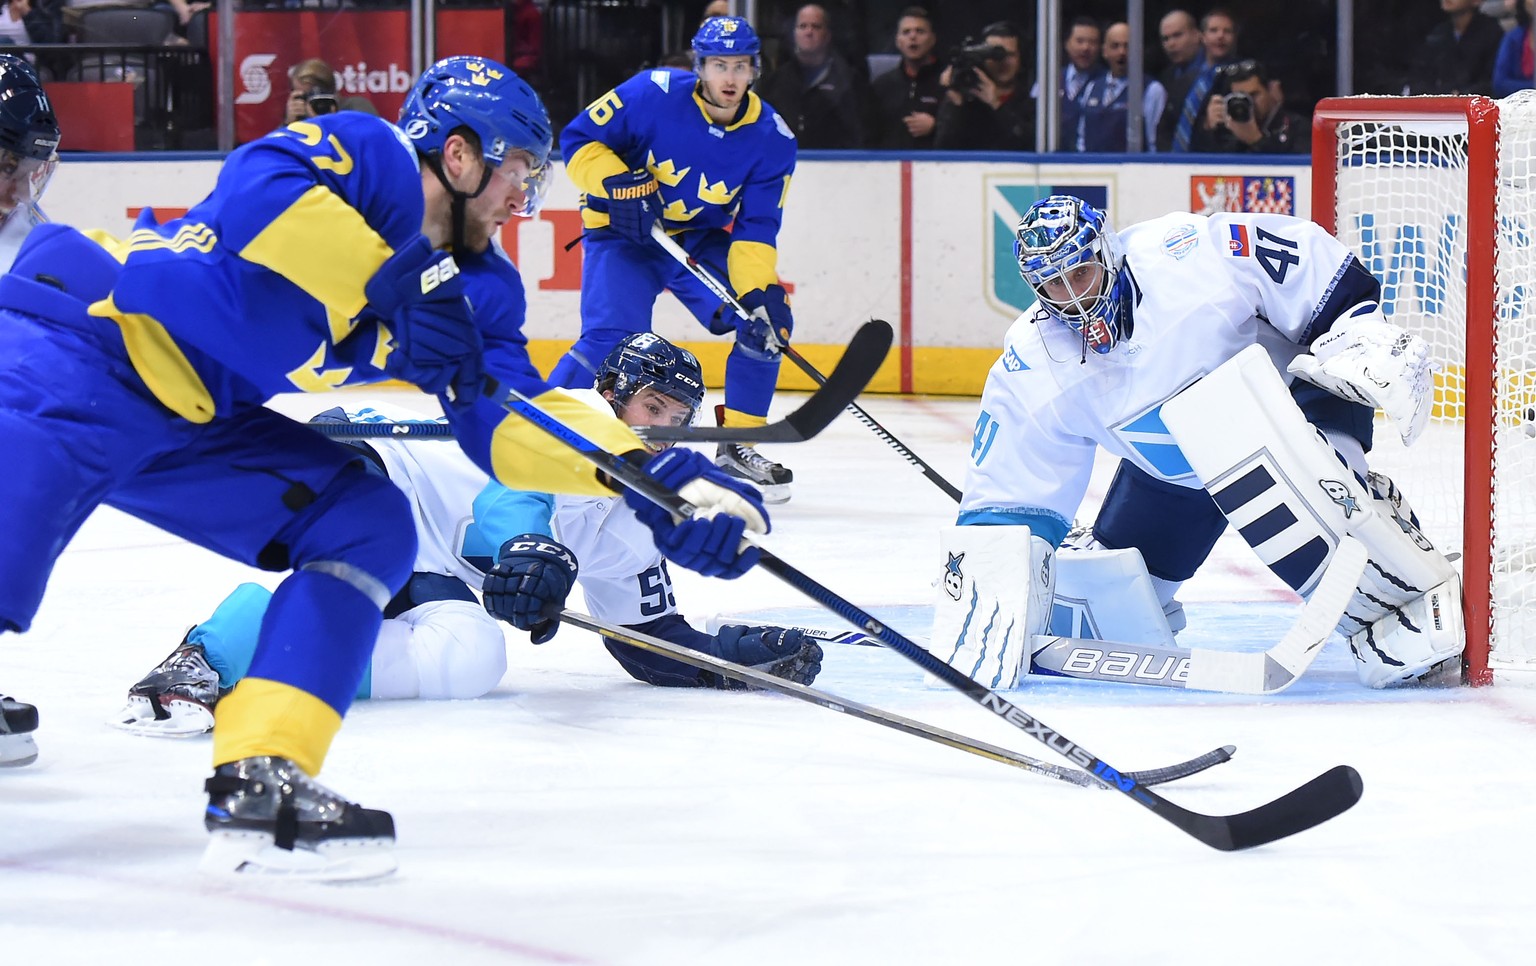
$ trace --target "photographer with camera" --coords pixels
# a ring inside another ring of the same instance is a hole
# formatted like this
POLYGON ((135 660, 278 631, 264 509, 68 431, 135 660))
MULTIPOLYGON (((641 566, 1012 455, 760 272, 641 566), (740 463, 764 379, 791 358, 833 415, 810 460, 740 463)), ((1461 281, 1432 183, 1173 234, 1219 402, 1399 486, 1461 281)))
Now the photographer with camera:
POLYGON ((293 65, 288 71, 290 90, 286 103, 284 125, 346 110, 360 111, 378 116, 376 108, 365 98, 354 96, 339 97, 335 72, 324 60, 312 58, 293 65))
POLYGON ((1297 113, 1285 110, 1282 86, 1261 62, 1250 58, 1219 69, 1215 91, 1208 100, 1201 124, 1197 128, 1191 147, 1195 152, 1273 154, 1304 153, 1310 150, 1310 120, 1297 113))
POLYGON ((976 44, 970 41, 950 52, 941 80, 947 90, 938 115, 934 148, 945 150, 1034 151, 1035 105, 1027 90, 1019 90, 1020 62, 1020 35, 1017 28, 1003 20, 984 27, 982 43, 976 44))

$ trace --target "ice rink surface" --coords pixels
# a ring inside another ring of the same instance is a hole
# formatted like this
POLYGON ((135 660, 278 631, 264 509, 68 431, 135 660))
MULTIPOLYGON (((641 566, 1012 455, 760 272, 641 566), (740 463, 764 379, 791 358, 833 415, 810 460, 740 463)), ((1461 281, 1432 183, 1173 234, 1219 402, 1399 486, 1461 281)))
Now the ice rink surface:
MULTIPOLYGON (((631 681, 591 636, 569 628, 538 649, 509 628, 510 669, 499 690, 478 701, 358 703, 349 715, 321 778, 340 793, 395 814, 401 871, 385 881, 347 886, 206 880, 197 874, 209 739, 147 740, 105 726, 129 688, 241 579, 271 580, 110 511, 98 512, 60 561, 34 631, 0 639, 0 689, 40 706, 39 762, 0 773, 0 960, 33 964, 122 962, 770 964, 869 963, 1511 963, 1528 961, 1536 744, 1536 690, 1515 686, 1371 694, 1360 688, 1338 640, 1291 691, 1264 699, 1089 683, 1030 684, 1010 696, 1037 717, 1121 770, 1167 765, 1231 742, 1235 760, 1160 791, 1182 806, 1210 813, 1242 812, 1344 762, 1363 773, 1365 796, 1354 810, 1314 830, 1248 853, 1215 853, 1119 794, 1061 783, 774 694, 661 690, 631 681)), ((861 425, 846 416, 812 443, 766 450, 795 469, 794 501, 775 510, 771 548, 790 563, 909 634, 926 636, 939 527, 953 520, 954 504, 861 425)), ((830 652, 817 687, 1050 761, 1048 750, 955 692, 925 685, 920 672, 891 651, 844 646, 830 652)), ((1191 627, 1181 644, 1260 649, 1280 638, 1295 602, 1230 535, 1186 593, 1191 627)), ((868 398, 864 407, 956 484, 968 453, 976 401, 868 398)), ((765 572, 728 583, 677 573, 679 606, 698 626, 715 614, 841 625, 765 572)), ((303 416, 333 401, 281 399, 277 408, 303 416)))

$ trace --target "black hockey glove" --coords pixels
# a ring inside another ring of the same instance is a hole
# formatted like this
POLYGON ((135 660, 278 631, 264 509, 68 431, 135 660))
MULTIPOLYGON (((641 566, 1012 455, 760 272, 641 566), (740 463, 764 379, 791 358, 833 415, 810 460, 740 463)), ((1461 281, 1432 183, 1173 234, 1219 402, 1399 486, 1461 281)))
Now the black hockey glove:
POLYGON ((538 534, 524 534, 509 541, 503 546, 498 563, 487 573, 482 586, 484 606, 492 616, 530 633, 533 644, 541 644, 551 640, 559 626, 557 615, 564 605, 578 572, 577 561, 569 549, 549 538, 538 534))
MULTIPOLYGON (((651 232, 652 224, 662 219, 662 207, 658 193, 659 185, 653 176, 645 169, 609 176, 602 183, 607 194, 606 209, 609 216, 611 229, 631 240, 644 245, 652 245, 651 232)), ((589 205, 595 210, 602 210, 602 199, 589 199, 589 205)))
MULTIPOLYGON (((725 625, 715 634, 716 656, 763 671, 801 685, 810 685, 820 673, 823 650, 798 629, 773 626, 725 625)), ((721 687, 740 688, 740 683, 721 678, 721 687)))
POLYGON ((364 293, 371 308, 387 321, 397 346, 384 363, 385 371, 432 394, 446 394, 450 401, 472 402, 478 395, 483 376, 482 359, 483 346, 456 262, 450 254, 434 250, 423 236, 390 256, 368 281, 364 293))

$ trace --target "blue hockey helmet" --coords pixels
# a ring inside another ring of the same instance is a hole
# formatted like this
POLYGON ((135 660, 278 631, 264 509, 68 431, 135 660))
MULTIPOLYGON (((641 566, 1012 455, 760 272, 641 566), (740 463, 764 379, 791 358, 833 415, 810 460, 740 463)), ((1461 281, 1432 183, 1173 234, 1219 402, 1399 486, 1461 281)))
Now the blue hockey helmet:
POLYGON ((19 204, 39 200, 56 165, 60 133, 56 116, 33 68, 24 59, 8 54, 0 54, 0 215, 7 214, 19 204))
POLYGON ((1108 353, 1121 337, 1126 274, 1122 271, 1124 258, 1117 234, 1110 228, 1105 213, 1077 197, 1055 194, 1030 205, 1015 228, 1015 253, 1021 276, 1031 286, 1046 313, 1082 336, 1086 346, 1099 353, 1108 353), (1098 266, 1098 273, 1081 269, 1098 266))
POLYGON ((751 55, 754 69, 761 69, 761 44, 760 39, 748 22, 741 17, 721 16, 706 19, 696 33, 692 41, 695 72, 701 70, 705 58, 712 56, 734 56, 751 55))
POLYGON ((651 388, 688 406, 688 422, 692 422, 704 399, 705 389, 700 365, 693 353, 649 331, 627 335, 607 356, 597 370, 596 387, 599 391, 611 391, 616 405, 623 406, 641 389, 651 388))
POLYGON ((410 91, 401 110, 399 125, 421 156, 440 155, 447 138, 460 127, 470 129, 479 140, 487 169, 500 168, 509 151, 520 150, 530 155, 530 174, 525 187, 528 201, 520 215, 531 216, 542 202, 552 144, 552 124, 538 94, 510 68, 484 57, 456 56, 442 59, 424 71, 410 91))

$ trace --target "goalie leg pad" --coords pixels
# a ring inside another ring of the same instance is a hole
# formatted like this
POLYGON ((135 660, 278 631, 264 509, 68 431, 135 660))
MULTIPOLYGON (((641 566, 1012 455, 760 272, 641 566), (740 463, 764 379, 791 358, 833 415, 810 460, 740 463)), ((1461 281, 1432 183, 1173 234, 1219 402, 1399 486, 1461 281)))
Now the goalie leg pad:
POLYGON ((1172 628, 1164 606, 1139 550, 1069 549, 1066 543, 1056 557, 1056 582, 1049 629, 1051 636, 1144 644, 1168 647, 1174 646, 1174 632, 1181 628, 1172 628))
POLYGON ((1013 688, 1028 671, 1031 636, 1044 632, 1049 621, 1055 579, 1054 548, 1024 526, 954 526, 941 531, 941 548, 944 565, 938 584, 930 652, 967 676, 993 690, 1013 688))

